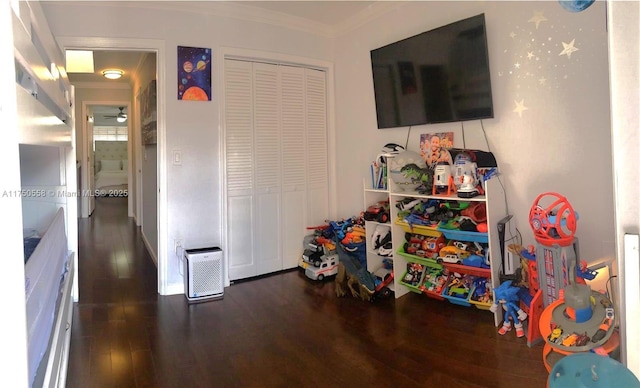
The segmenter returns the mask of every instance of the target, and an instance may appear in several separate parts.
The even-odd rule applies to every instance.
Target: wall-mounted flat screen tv
[[[490,118],[494,117],[484,13],[480,14],[402,40],[371,51],[371,57],[378,128],[388,128],[437,123],[455,122]]]

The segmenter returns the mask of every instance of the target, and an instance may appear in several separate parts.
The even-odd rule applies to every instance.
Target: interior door
[[[252,64],[248,62],[231,60],[225,60],[225,155],[227,210],[226,218],[227,222],[227,238],[228,276],[231,281],[256,276],[257,272],[254,251],[254,199],[253,195],[254,175],[253,168],[254,164],[253,139],[253,80]]]
[[[256,221],[256,251],[257,275],[260,275],[282,270],[281,235],[281,219],[280,215],[281,203],[281,157],[280,110],[280,77],[278,65],[259,63],[253,63],[254,107],[254,148],[255,162],[254,169],[255,173]]]
[[[282,239],[282,269],[288,269],[297,267],[303,246],[302,242],[307,232],[306,227],[311,225],[306,224],[307,217],[306,210],[306,131],[305,96],[304,79],[305,69],[299,67],[281,66],[281,85],[282,159],[282,235],[287,237]]]

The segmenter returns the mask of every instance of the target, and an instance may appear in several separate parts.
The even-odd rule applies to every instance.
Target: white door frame
[[[91,143],[93,137],[89,138],[87,125],[88,107],[97,105],[108,106],[126,106],[126,112],[131,112],[131,101],[82,101],[82,130],[84,142],[82,146],[82,159],[81,161],[83,194],[81,195],[82,209],[82,219],[90,216],[91,212],[90,201],[91,197],[84,191],[96,188],[92,186],[90,170],[91,166],[88,165],[91,147]],[[132,163],[128,163],[128,188],[132,187]],[[128,197],[128,216],[133,218],[133,198]],[[127,142],[127,152],[128,160],[132,160],[133,151],[130,139]],[[128,133],[131,137],[132,131],[130,120],[127,120]],[[141,195],[137,191],[136,196]]]
[[[58,37],[57,40],[62,50],[71,49],[100,50],[118,50],[155,52],[156,56],[157,76],[157,149],[158,155],[157,159],[158,205],[157,211],[158,255],[158,293],[162,295],[168,294],[168,224],[167,181],[166,148],[166,126],[165,119],[166,103],[165,99],[166,91],[165,44],[164,40],[148,39],[92,37]]]

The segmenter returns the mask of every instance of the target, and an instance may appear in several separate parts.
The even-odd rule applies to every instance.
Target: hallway
[[[528,347],[524,338],[516,338],[515,333],[499,336],[489,312],[458,306],[411,293],[397,300],[381,299],[371,303],[352,298],[336,298],[333,280],[312,281],[296,270],[238,283],[225,289],[224,300],[188,305],[184,295],[158,296],[156,268],[145,248],[139,231],[132,219],[127,218],[126,198],[97,198],[96,210],[91,218],[79,220],[80,254],[79,259],[80,301],[74,308],[67,386],[76,388],[129,387],[333,387],[337,386],[416,387],[544,387],[548,375],[542,363],[542,345]]]

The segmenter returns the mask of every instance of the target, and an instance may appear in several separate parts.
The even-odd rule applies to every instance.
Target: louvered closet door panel
[[[253,68],[251,62],[225,60],[225,143],[226,165],[227,219],[227,233],[228,241],[227,252],[230,280],[236,280],[257,275],[257,267],[253,250],[254,244],[253,167],[254,163],[253,156]]]
[[[328,165],[327,158],[328,154],[326,92],[326,76],[324,71],[305,69],[305,85],[306,97],[305,101],[307,146],[307,160],[308,222],[315,224],[323,224],[329,212],[328,181]]]
[[[296,268],[301,252],[301,243],[306,233],[306,200],[306,124],[304,78],[304,69],[298,67],[280,66],[281,74],[281,84],[282,158],[283,162],[282,171],[283,190],[282,213],[282,229],[283,269]]]
[[[277,271],[282,269],[282,256],[280,248],[281,234],[280,211],[282,183],[281,174],[282,166],[281,157],[280,86],[280,79],[278,66],[264,63],[254,63],[254,102],[254,142],[255,164],[256,222],[257,232],[256,239],[257,269],[258,275]]]

